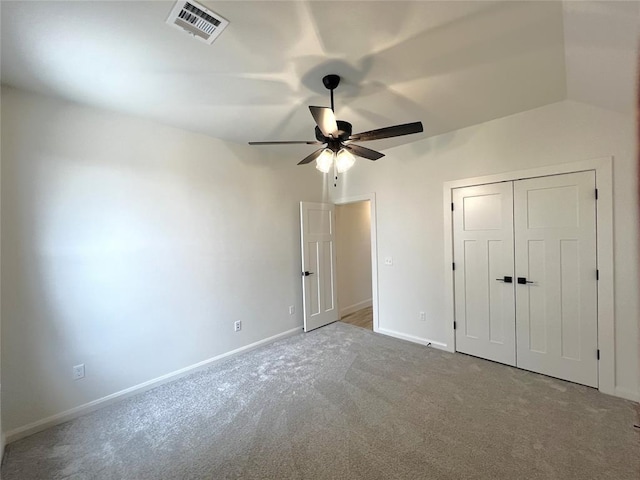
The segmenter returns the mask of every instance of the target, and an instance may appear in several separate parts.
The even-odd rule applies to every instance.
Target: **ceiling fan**
[[[331,93],[331,108],[315,106],[308,107],[316,123],[315,132],[316,141],[275,141],[249,142],[250,145],[271,145],[294,144],[324,145],[300,161],[298,165],[308,164],[316,160],[316,168],[327,174],[333,165],[340,174],[346,171],[355,163],[354,155],[374,161],[384,156],[384,154],[362,146],[350,143],[356,141],[369,141],[418,133],[423,131],[423,126],[421,122],[403,124],[352,134],[352,123],[336,119],[334,112],[334,103],[333,92],[340,82],[340,76],[331,73],[322,79],[324,85]]]

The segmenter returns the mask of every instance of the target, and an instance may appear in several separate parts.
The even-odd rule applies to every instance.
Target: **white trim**
[[[598,346],[601,355],[599,363],[599,390],[604,393],[627,398],[633,397],[637,398],[638,394],[615,388],[615,323],[614,290],[613,221],[613,157],[609,156],[576,162],[559,164],[507,173],[451,181],[443,183],[443,205],[445,262],[444,262],[446,302],[447,307],[445,317],[447,331],[446,339],[452,351],[455,351],[455,332],[453,328],[454,314],[454,280],[452,267],[453,255],[452,211],[451,206],[453,189],[463,187],[583,171],[596,171],[596,185],[599,195],[597,205],[597,253],[600,278],[598,285]]]
[[[4,457],[6,442],[6,438],[4,432],[2,431],[1,424],[1,420],[0,423],[0,466],[2,463],[2,461]],[[0,386],[0,394],[1,392],[1,384]],[[1,399],[1,394],[0,397]]]
[[[14,429],[6,433],[7,444],[51,427],[76,418],[125,399],[152,389],[208,367],[217,362],[228,357],[239,354],[296,334],[302,332],[301,326],[216,356],[170,373],[101,398],[31,423]]]
[[[351,305],[340,309],[340,318],[355,312],[364,308],[372,306],[372,298],[365,300]]]
[[[451,189],[455,188],[494,183],[554,175],[584,171],[596,170],[597,173],[601,168],[611,167],[613,157],[608,156],[576,162],[564,163],[522,170],[491,175],[461,179],[445,182],[444,186]]]
[[[433,347],[442,350],[447,351],[451,351],[446,344],[425,338],[412,335],[406,334],[392,330],[382,328],[378,330],[378,334],[379,333],[410,342]]]
[[[640,403],[640,391],[638,392],[634,392],[630,390],[618,387],[616,387],[614,392],[613,395],[622,398],[633,401],[639,403]]]
[[[365,201],[369,201],[370,207],[371,250],[371,266],[372,288],[373,332],[380,332],[379,321],[379,303],[378,280],[377,227],[376,204],[376,198],[375,193],[370,193],[361,195],[346,197],[334,200],[334,205],[341,205]]]
[[[453,211],[450,209],[453,202],[453,182],[445,182],[443,186],[443,208],[444,212],[443,216],[444,220],[444,256],[445,310],[444,314],[445,324],[445,334],[446,342],[449,347],[448,351],[455,352],[455,332],[453,325],[455,318],[455,299],[454,295],[455,287],[453,271]]]

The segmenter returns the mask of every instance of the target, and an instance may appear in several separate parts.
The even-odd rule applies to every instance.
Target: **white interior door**
[[[516,365],[514,285],[512,281],[514,264],[512,181],[494,184],[455,189],[453,194],[454,210],[453,214],[454,230],[456,350],[465,353],[511,365]]]
[[[303,293],[304,330],[309,331],[339,320],[339,312],[337,304],[335,234],[335,218],[334,205],[321,203],[300,202],[301,222],[302,271]]]
[[[520,283],[516,283],[517,363],[518,367],[594,387],[598,387],[597,348],[596,205],[594,172],[582,172],[518,181],[514,183],[514,205],[516,264],[516,275]]]

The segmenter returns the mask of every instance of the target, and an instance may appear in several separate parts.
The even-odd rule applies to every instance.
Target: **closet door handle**
[[[495,280],[500,281],[506,283],[512,283],[512,277],[510,276],[504,276],[503,278],[499,278]]]
[[[535,282],[527,280],[526,277],[518,277],[517,279],[517,283],[519,284],[523,284],[523,285],[535,283]]]

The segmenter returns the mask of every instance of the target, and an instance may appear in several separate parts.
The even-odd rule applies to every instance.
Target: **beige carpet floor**
[[[145,479],[477,479],[638,480],[640,476],[640,432],[633,427],[637,405],[588,388],[459,354],[452,354],[376,334],[364,329],[338,322],[307,334],[301,334],[227,360],[208,369],[9,445],[2,471],[2,480],[93,479]]]

